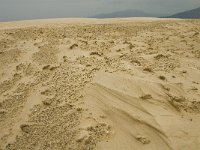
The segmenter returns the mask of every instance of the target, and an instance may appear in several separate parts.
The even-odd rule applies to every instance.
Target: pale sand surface
[[[144,18],[127,18],[125,19],[60,19],[38,20],[0,23],[0,149],[13,150],[85,150],[169,150],[200,150],[200,30],[200,20],[187,20]]]

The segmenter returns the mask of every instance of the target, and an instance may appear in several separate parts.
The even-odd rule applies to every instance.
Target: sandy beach
[[[0,22],[0,150],[109,150],[200,150],[200,20],[163,19],[153,18],[127,18],[125,19],[60,19],[38,20],[11,22]]]

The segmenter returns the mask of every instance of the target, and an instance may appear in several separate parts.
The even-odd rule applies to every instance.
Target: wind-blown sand
[[[105,150],[194,150],[200,149],[200,30],[200,20],[179,20],[142,18],[138,19],[130,18],[128,19],[64,19],[27,21],[0,23],[0,149],[15,150],[25,150],[29,149],[42,150],[46,149],[57,150],[88,150],[92,149]]]

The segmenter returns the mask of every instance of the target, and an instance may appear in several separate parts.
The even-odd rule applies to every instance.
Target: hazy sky
[[[161,16],[166,15],[170,15],[182,11],[191,9],[196,8],[200,6],[200,0],[0,0],[0,21],[13,20],[34,19],[47,18],[80,17],[84,17],[93,16],[100,13],[107,13],[120,10],[131,9],[143,10],[143,11],[151,13],[160,15]]]

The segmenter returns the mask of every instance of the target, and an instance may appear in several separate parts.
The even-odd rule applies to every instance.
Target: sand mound
[[[144,19],[130,19],[108,19],[104,20],[92,19],[69,19],[47,20],[0,23],[0,149],[14,150],[19,149],[54,149],[58,150],[69,149],[79,150],[98,149],[124,150],[135,149],[158,149],[195,150],[200,149],[200,96],[199,92],[200,86],[200,48],[200,21],[196,20]]]
[[[185,117],[179,112],[179,107],[171,104],[171,97],[169,97],[169,91],[163,88],[166,85],[161,83],[143,79],[144,78],[126,77],[123,75],[104,73],[99,73],[91,85],[86,90],[86,103],[88,106],[90,111],[96,119],[100,116],[104,116],[103,122],[111,125],[112,129],[111,133],[113,137],[109,141],[100,143],[97,148],[101,149],[160,149],[161,146],[164,149],[180,149],[185,148],[190,149],[194,148],[198,149],[198,142],[195,138],[199,136],[197,132],[200,121],[199,117],[195,118],[195,121],[192,121],[189,116]],[[182,88],[175,84],[170,86],[182,92]],[[184,93],[176,93],[181,96]],[[191,109],[195,111],[193,106]]]

